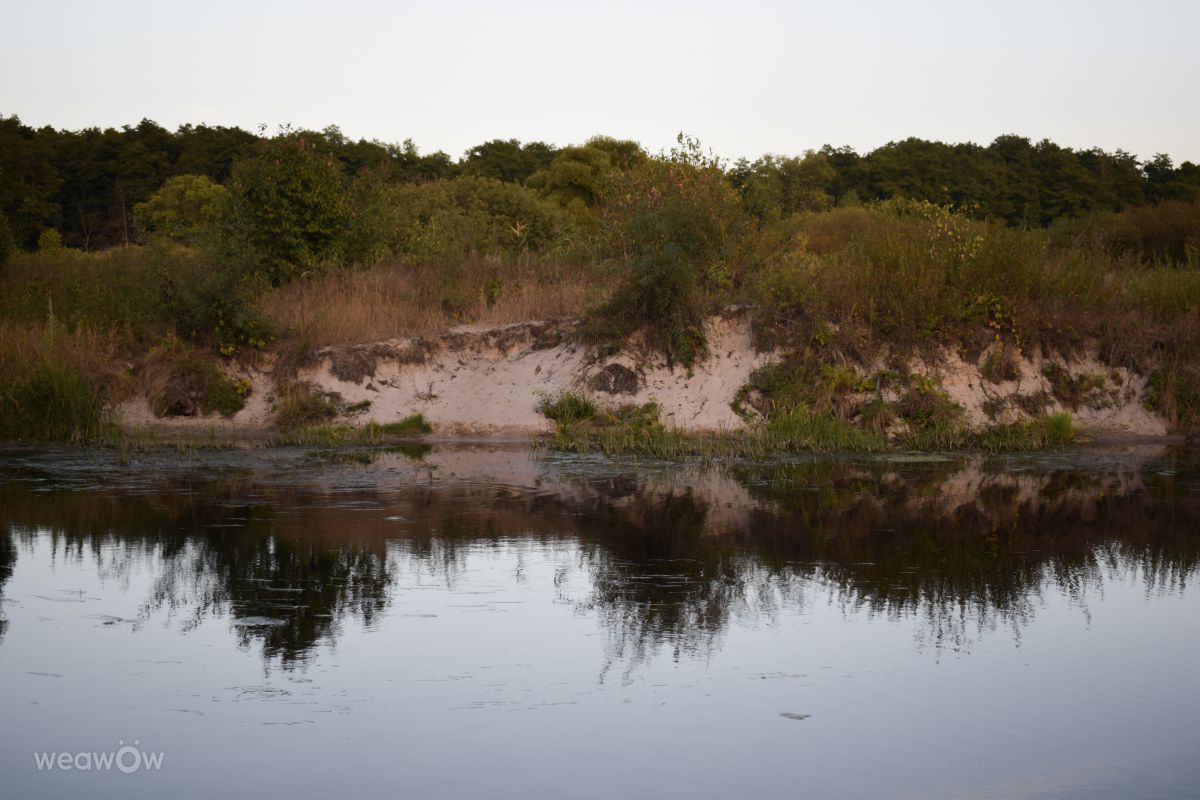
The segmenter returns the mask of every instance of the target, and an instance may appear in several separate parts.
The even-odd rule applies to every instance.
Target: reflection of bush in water
[[[0,641],[1,643],[8,627],[8,622],[5,618],[4,605],[2,601],[4,596],[4,586],[12,574],[16,558],[16,550],[10,532],[5,529],[0,529]]]
[[[1084,602],[1088,586],[1097,586],[1106,574],[1136,571],[1149,588],[1178,589],[1197,570],[1200,544],[1193,532],[1200,521],[1200,497],[1179,492],[1174,477],[1160,477],[1147,483],[1138,470],[1018,472],[989,468],[977,461],[921,472],[898,473],[888,465],[844,462],[836,465],[792,465],[784,468],[739,470],[736,476],[764,505],[747,524],[760,562],[774,570],[795,569],[828,585],[847,609],[894,615],[915,614],[923,620],[921,636],[930,643],[957,647],[969,643],[972,628],[991,628],[1001,623],[1018,628],[1030,619],[1043,590],[1050,585],[1076,602]]]
[[[151,495],[90,492],[27,493],[0,489],[0,526],[15,523],[31,538],[33,530],[50,528],[53,548],[64,558],[94,558],[102,574],[125,575],[135,563],[161,564],[160,573],[139,615],[143,620],[156,610],[187,613],[181,627],[187,631],[210,617],[229,615],[233,623],[261,618],[284,623],[236,627],[241,646],[261,645],[264,658],[287,667],[301,659],[319,642],[334,638],[340,618],[350,615],[368,624],[386,607],[391,579],[383,553],[349,546],[338,547],[328,541],[275,535],[268,508],[250,503],[216,485],[196,488],[206,491],[202,496],[177,493]]]
[[[882,462],[824,460],[783,466],[731,467],[697,482],[680,473],[618,472],[601,477],[556,476],[548,466],[540,488],[439,484],[345,491],[334,497],[294,487],[196,482],[184,493],[167,482],[153,495],[103,491],[32,493],[0,484],[0,530],[49,529],[57,550],[78,557],[92,552],[102,570],[119,573],[136,559],[165,564],[143,614],[162,609],[188,614],[185,626],[219,614],[284,620],[285,625],[237,628],[242,644],[261,643],[265,657],[288,665],[336,634],[338,620],[348,615],[370,623],[387,604],[390,584],[402,570],[423,570],[454,587],[469,557],[491,547],[520,559],[527,548],[561,547],[565,564],[580,563],[591,578],[588,594],[574,601],[597,614],[610,636],[610,659],[635,665],[667,646],[676,657],[708,654],[735,617],[767,615],[802,602],[804,589],[831,593],[845,611],[917,618],[921,640],[939,648],[968,645],[978,629],[1027,623],[1048,586],[1081,603],[1104,576],[1135,572],[1150,589],[1179,589],[1200,564],[1200,495],[1186,488],[1196,475],[1192,462],[1175,463],[1176,477],[1141,468],[1007,470],[976,459],[904,466]],[[405,519],[403,527],[382,518],[393,512]]]

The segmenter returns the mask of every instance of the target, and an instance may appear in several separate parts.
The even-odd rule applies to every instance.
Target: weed
[[[282,430],[291,431],[300,436],[302,430],[317,426],[324,428],[329,426],[319,425],[337,417],[340,411],[341,397],[334,393],[324,392],[317,389],[310,383],[301,381],[294,381],[283,384],[279,389],[274,407],[276,427]]]
[[[1042,370],[1042,374],[1049,383],[1051,394],[1065,407],[1074,411],[1085,405],[1095,409],[1102,408],[1112,402],[1106,391],[1106,380],[1104,374],[1085,374],[1076,376],[1071,374],[1063,367],[1054,363],[1047,363]]]
[[[433,428],[421,413],[416,413],[394,422],[376,424],[379,431],[383,435],[402,437],[413,437],[433,433]]]
[[[560,425],[564,425],[583,420],[590,419],[596,415],[597,409],[595,404],[590,398],[576,393],[564,391],[556,395],[543,395],[535,409],[548,419]]]

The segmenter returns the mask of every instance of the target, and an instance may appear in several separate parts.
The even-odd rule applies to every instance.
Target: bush
[[[147,247],[123,247],[91,254],[68,249],[57,253],[18,255],[8,266],[0,299],[0,313],[10,318],[32,322],[45,319],[50,312],[67,327],[119,331],[135,342],[146,346],[170,334],[201,344],[213,344],[228,355],[243,347],[263,347],[272,336],[270,324],[258,309],[262,284],[196,250],[164,244]]]
[[[276,427],[282,430],[300,429],[329,421],[337,417],[341,409],[341,397],[335,393],[324,392],[316,389],[310,382],[294,381],[284,384],[280,387],[274,407]]]
[[[265,275],[273,285],[279,285],[329,263],[342,263],[342,238],[350,223],[346,182],[340,163],[321,136],[305,133],[289,133],[270,139],[259,140],[256,153],[235,163],[227,185],[230,199],[222,222],[228,237],[226,248],[230,255],[241,252],[248,256],[255,269]]]
[[[559,424],[567,424],[593,418],[598,411],[594,401],[587,397],[579,394],[564,391],[556,395],[547,395],[542,397],[537,405],[536,410],[548,419]]]
[[[669,362],[689,366],[706,353],[703,320],[710,307],[708,297],[724,297],[742,284],[743,274],[734,257],[749,227],[749,219],[717,160],[703,154],[696,141],[680,135],[680,146],[666,159],[649,159],[610,180],[603,195],[604,252],[624,262],[627,274],[610,302],[596,310],[588,329],[594,339],[617,344],[635,332],[644,331],[648,345],[664,354]]]
[[[179,244],[196,245],[210,239],[216,233],[216,225],[227,201],[227,189],[202,175],[178,175],[170,178],[145,202],[137,204],[133,210],[135,228],[141,236],[158,236]]]
[[[641,333],[650,348],[664,355],[668,363],[690,366],[706,354],[706,341],[704,330],[706,307],[694,267],[673,250],[651,251],[632,261],[629,275],[610,300],[593,312],[583,330],[584,337],[615,350],[634,333]]]
[[[157,416],[191,416],[217,413],[230,418],[243,408],[250,389],[249,382],[229,377],[215,364],[207,360],[185,343],[174,337],[169,337],[148,353],[142,368],[142,384],[152,409]]]
[[[391,436],[408,437],[414,437],[433,433],[433,428],[421,413],[414,413],[398,421],[387,423],[377,423],[376,427],[380,433]]]
[[[78,442],[93,439],[100,434],[105,420],[103,399],[84,373],[73,365],[55,365],[44,363],[35,368],[32,372],[15,380],[0,392],[0,436],[11,438]]]
[[[525,252],[543,252],[569,244],[573,234],[572,220],[566,213],[532,189],[490,178],[461,177],[456,179],[390,187],[387,198],[395,235],[390,249],[414,262],[445,264],[476,254],[517,254]]]
[[[106,409],[110,398],[120,393],[121,376],[112,373],[113,354],[107,343],[93,333],[67,333],[54,324],[21,328],[0,322],[0,438],[84,442],[94,440],[103,434],[108,425]]]

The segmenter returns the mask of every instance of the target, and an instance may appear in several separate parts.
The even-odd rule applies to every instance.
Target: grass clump
[[[275,424],[278,429],[288,431],[297,431],[312,427],[329,427],[322,424],[337,417],[340,412],[341,399],[339,395],[318,390],[311,383],[304,381],[291,381],[282,384],[279,388],[274,406]]]
[[[127,377],[114,367],[115,355],[112,340],[86,330],[66,331],[51,317],[47,324],[20,328],[8,322],[0,323],[0,438],[23,440],[90,442],[102,439],[112,427],[108,410],[111,402],[123,396],[127,388]]]
[[[96,439],[106,427],[105,405],[101,396],[87,376],[77,366],[42,363],[28,373],[0,388],[0,438],[85,442]]]
[[[536,406],[536,410],[548,419],[559,424],[568,424],[573,422],[591,419],[597,414],[597,407],[593,400],[583,395],[567,391],[563,391],[555,395],[544,395]]]
[[[1106,391],[1106,379],[1104,375],[1094,374],[1072,375],[1062,366],[1050,362],[1042,368],[1042,374],[1049,383],[1051,395],[1064,406],[1074,411],[1084,405],[1096,409],[1105,407],[1111,401]]]
[[[1200,430],[1200,367],[1173,364],[1170,366],[1161,368],[1152,373],[1148,382],[1145,403],[1147,407],[1164,415],[1174,427],[1189,430]]]
[[[386,423],[368,423],[368,427],[374,425],[382,435],[399,437],[414,437],[433,433],[432,425],[419,412],[408,416],[398,421]]]
[[[283,428],[270,437],[269,442],[272,446],[302,446],[335,447],[357,446],[374,447],[392,443],[398,439],[411,438],[432,432],[432,428],[420,414],[415,414],[396,423],[379,423],[371,422],[361,425],[345,423],[301,424],[293,427]],[[405,445],[401,444],[401,448],[406,453],[424,449],[422,445],[414,445],[415,449],[404,450]]]
[[[226,418],[232,417],[243,408],[252,388],[248,380],[231,378],[215,363],[205,357],[191,346],[174,336],[168,336],[162,343],[150,351],[142,366],[141,382],[152,409],[157,416],[193,416],[217,413]]]
[[[641,405],[626,405],[611,409],[600,409],[588,417],[557,421],[554,433],[540,440],[542,445],[557,450],[582,453],[597,452],[609,455],[633,455],[665,459],[695,458],[706,459],[757,458],[796,452],[871,452],[884,449],[887,443],[883,437],[842,422],[827,412],[813,412],[800,406],[776,415],[768,421],[754,424],[745,431],[711,431],[689,432],[661,422],[659,405],[648,403]]]

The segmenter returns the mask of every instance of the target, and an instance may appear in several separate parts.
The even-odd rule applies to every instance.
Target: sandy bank
[[[541,396],[567,391],[588,393],[604,404],[657,402],[666,422],[691,430],[737,429],[745,424],[730,406],[753,372],[778,356],[754,351],[748,320],[737,316],[712,318],[708,324],[709,358],[690,369],[669,366],[659,357],[632,348],[608,357],[579,344],[574,334],[577,321],[529,322],[489,328],[463,326],[429,338],[398,338],[347,348],[327,348],[318,352],[312,363],[299,369],[295,378],[341,397],[354,422],[391,422],[421,412],[440,436],[529,436],[547,430],[550,424],[535,410]],[[979,365],[947,350],[935,363],[913,362],[912,371],[928,376],[965,410],[966,421],[975,427],[1026,418],[1034,407],[1038,414],[1069,410],[1080,428],[1106,435],[1162,436],[1168,432],[1163,419],[1145,408],[1146,380],[1141,376],[1101,364],[1094,356],[1070,359],[1035,356],[1018,359],[1014,378],[997,383],[984,379]],[[240,366],[234,371],[252,385],[246,406],[233,417],[156,417],[143,396],[118,406],[118,419],[126,426],[183,429],[207,428],[250,435],[270,428],[277,389],[271,357],[254,366]],[[1055,364],[1063,374],[1089,382],[1089,395],[1065,409],[1045,373],[1046,364]]]

